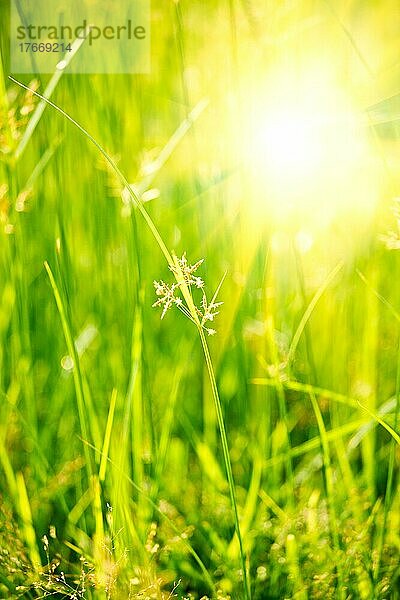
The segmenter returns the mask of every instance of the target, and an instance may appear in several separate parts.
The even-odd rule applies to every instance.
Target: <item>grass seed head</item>
[[[185,252],[181,258],[177,259],[178,266],[170,265],[169,268],[175,275],[177,279],[177,283],[168,284],[162,280],[153,282],[156,295],[159,298],[153,303],[153,307],[162,307],[161,319],[163,319],[168,310],[175,305],[191,320],[198,324],[206,331],[208,335],[214,335],[217,330],[205,326],[207,321],[212,322],[219,313],[218,309],[224,302],[215,302],[219,286],[211,301],[207,301],[207,296],[205,290],[205,281],[200,277],[194,274],[204,261],[204,259],[199,260],[193,264],[189,264]],[[194,307],[199,320],[196,322],[192,315],[189,307],[184,301],[180,295],[177,295],[181,290],[182,285],[186,285],[193,299],[192,290],[194,288],[202,290],[202,296],[200,301],[197,305],[193,300]],[[179,282],[179,278],[184,279]]]

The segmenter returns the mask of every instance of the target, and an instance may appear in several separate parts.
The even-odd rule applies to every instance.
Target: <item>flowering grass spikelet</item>
[[[180,298],[175,296],[175,291],[178,286],[177,284],[167,284],[161,280],[160,282],[154,280],[154,285],[156,294],[160,298],[151,306],[155,307],[158,306],[162,306],[163,310],[161,316],[162,320],[170,307],[174,304],[178,305],[182,302]]]
[[[207,296],[205,290],[205,282],[201,277],[195,274],[197,270],[205,260],[203,258],[192,264],[188,262],[185,251],[181,258],[177,258],[177,266],[171,265],[168,268],[173,272],[177,279],[176,283],[166,283],[162,280],[153,282],[156,295],[159,298],[153,303],[152,307],[162,307],[161,319],[163,319],[168,310],[175,305],[193,322],[205,330],[209,336],[217,333],[215,329],[209,328],[205,325],[207,321],[212,322],[219,313],[218,308],[224,303],[215,301],[223,280],[220,283],[211,301],[207,301]],[[182,285],[187,286],[188,290],[192,297],[192,288],[202,290],[202,296],[200,302],[197,304],[193,301],[195,311],[198,317],[198,322],[192,315],[189,307],[180,295]]]

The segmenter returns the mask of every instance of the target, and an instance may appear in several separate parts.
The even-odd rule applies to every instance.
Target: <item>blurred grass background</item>
[[[150,75],[63,75],[51,99],[88,130],[115,160],[128,180],[147,192],[145,205],[168,248],[194,262],[206,258],[200,270],[211,293],[227,271],[219,299],[225,301],[216,320],[217,333],[209,342],[226,424],[252,598],[399,598],[399,510],[397,420],[400,292],[396,246],[399,219],[390,211],[399,187],[399,7],[397,2],[324,1],[268,2],[187,2],[152,2],[152,69]],[[244,598],[239,559],[211,389],[195,327],[177,311],[170,311],[162,322],[154,307],[153,280],[172,278],[164,259],[136,207],[121,198],[122,185],[94,147],[65,119],[48,106],[20,159],[14,155],[38,100],[8,81],[7,3],[2,2],[2,24],[0,258],[0,382],[1,598],[44,597],[46,589],[61,597],[114,598],[202,598]],[[208,102],[149,185],[146,177],[158,155],[195,106]],[[303,139],[311,131],[297,126],[317,114],[317,150],[324,160],[316,168]],[[48,261],[65,310],[64,327],[44,265]],[[65,327],[75,341],[78,361],[74,369],[65,338]],[[268,120],[279,121],[281,136],[271,136]],[[41,93],[49,78],[39,77]],[[31,85],[33,75],[18,78]]]

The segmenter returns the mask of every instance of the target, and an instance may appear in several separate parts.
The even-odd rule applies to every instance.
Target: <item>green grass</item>
[[[8,79],[9,56],[3,36],[0,89],[0,598],[165,599],[273,600],[329,598],[375,600],[399,597],[399,371],[400,255],[395,248],[400,220],[390,208],[399,192],[398,42],[388,25],[396,3],[386,0],[364,12],[356,1],[316,5],[307,1],[268,8],[258,0],[240,3],[152,2],[152,72],[148,75],[58,75],[40,78],[39,97],[17,83],[36,89],[29,75]],[[335,133],[325,139],[330,163],[308,177],[307,164],[267,172],[265,151],[255,140],[270,99],[280,97],[278,71],[300,98],[308,70],[315,74],[309,97],[318,99],[326,72],[333,99],[320,100],[328,106],[340,104],[339,87],[362,120],[355,133],[367,141],[368,151],[353,168]],[[223,301],[214,320],[204,321],[203,288],[189,283],[177,258],[186,252],[189,265],[205,258],[194,274],[204,279],[208,301]],[[168,282],[182,299],[161,318],[153,281]],[[0,5],[6,23],[9,9]],[[209,337],[203,326],[217,330]]]

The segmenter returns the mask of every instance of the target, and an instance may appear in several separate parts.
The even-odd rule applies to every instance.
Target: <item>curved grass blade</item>
[[[126,178],[117,166],[115,162],[105,150],[86,129],[61,108],[49,99],[28,87],[10,75],[9,79],[23,88],[30,91],[46,103],[51,106],[78,129],[95,146],[110,165],[118,177],[120,181],[127,190],[130,196],[132,201],[143,217],[166,259],[170,266],[174,265],[172,258],[168,250],[159,233],[150,216],[145,209],[139,198]]]

